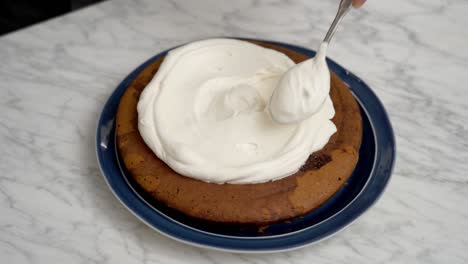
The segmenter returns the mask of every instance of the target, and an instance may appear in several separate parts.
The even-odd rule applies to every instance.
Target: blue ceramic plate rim
[[[167,50],[152,57],[129,74],[115,89],[107,101],[98,119],[96,138],[96,148],[98,164],[106,182],[117,199],[135,216],[155,230],[162,234],[181,242],[200,247],[233,252],[251,253],[256,252],[260,253],[285,251],[299,248],[324,239],[347,227],[372,206],[381,196],[390,179],[393,168],[395,156],[395,141],[392,127],[387,114],[381,102],[369,87],[359,78],[332,60],[327,59],[330,69],[334,72],[349,86],[368,118],[373,131],[375,143],[375,154],[373,166],[368,180],[360,192],[351,202],[338,212],[324,221],[297,231],[280,235],[250,238],[215,234],[196,229],[176,221],[156,210],[133,191],[132,187],[128,183],[118,165],[118,160],[114,152],[105,151],[109,144],[116,144],[106,136],[113,130],[115,114],[120,98],[133,79],[148,65],[168,52]],[[316,52],[305,48],[279,42],[259,40],[256,40],[281,46],[312,57]],[[110,165],[106,159],[116,159]],[[117,171],[121,177],[114,177]]]

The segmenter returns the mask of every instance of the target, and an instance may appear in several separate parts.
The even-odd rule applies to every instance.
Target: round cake
[[[118,152],[130,176],[141,188],[145,195],[154,199],[189,216],[199,219],[218,223],[262,225],[289,219],[303,215],[320,206],[339,190],[351,175],[357,162],[362,135],[362,124],[360,110],[356,101],[348,88],[335,74],[331,74],[330,96],[335,110],[335,115],[332,120],[338,130],[320,151],[312,153],[303,166],[294,174],[278,180],[252,184],[217,184],[194,179],[177,173],[156,156],[143,140],[138,129],[138,117],[137,106],[140,94],[156,73],[164,58],[160,58],[145,68],[129,86],[121,99],[116,118],[116,128]],[[296,63],[306,60],[307,56],[279,46],[261,42],[254,42],[255,44],[284,53]]]

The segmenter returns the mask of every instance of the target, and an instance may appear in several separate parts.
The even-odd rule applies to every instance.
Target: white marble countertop
[[[253,0],[231,1],[208,0],[188,1],[177,0],[159,1],[144,0],[134,1],[119,0],[106,2],[0,37],[0,258],[2,263],[335,263],[468,263],[468,59],[468,2],[464,0],[405,0],[383,1],[371,0],[361,10],[350,13],[345,19],[329,52],[329,56],[361,77],[372,87],[386,106],[394,126],[398,149],[394,174],[387,191],[374,207],[343,232],[321,243],[291,252],[265,255],[244,255],[208,251],[181,244],[159,235],[129,213],[110,192],[97,167],[94,146],[95,124],[104,102],[119,82],[142,61],[167,48],[197,39],[216,36],[254,37],[281,41],[316,48],[336,11],[337,1],[307,0]]]

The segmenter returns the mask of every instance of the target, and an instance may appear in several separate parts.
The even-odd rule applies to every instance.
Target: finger
[[[358,8],[362,6],[366,1],[367,0],[354,0],[352,4],[354,8]]]

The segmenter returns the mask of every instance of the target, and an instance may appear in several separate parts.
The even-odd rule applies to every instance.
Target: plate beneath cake
[[[360,106],[363,123],[363,135],[358,163],[352,175],[341,189],[320,207],[301,217],[282,222],[260,227],[254,226],[216,225],[191,218],[151,199],[142,196],[137,186],[128,175],[124,166],[121,166],[116,145],[115,128],[115,118],[120,99],[129,85],[145,67],[167,53],[166,51],[153,57],[144,63],[127,76],[111,95],[104,107],[98,121],[96,144],[98,162],[103,175],[111,190],[124,206],[142,221],[162,234],[191,245],[233,252],[273,252],[284,251],[302,247],[329,237],[350,224],[369,208],[381,195],[390,178],[395,156],[395,143],[391,125],[387,115],[380,101],[368,86],[356,76],[331,60],[327,60],[330,70],[334,72],[349,86]],[[314,51],[300,47],[282,43],[263,41],[293,50],[311,57],[315,55]]]

